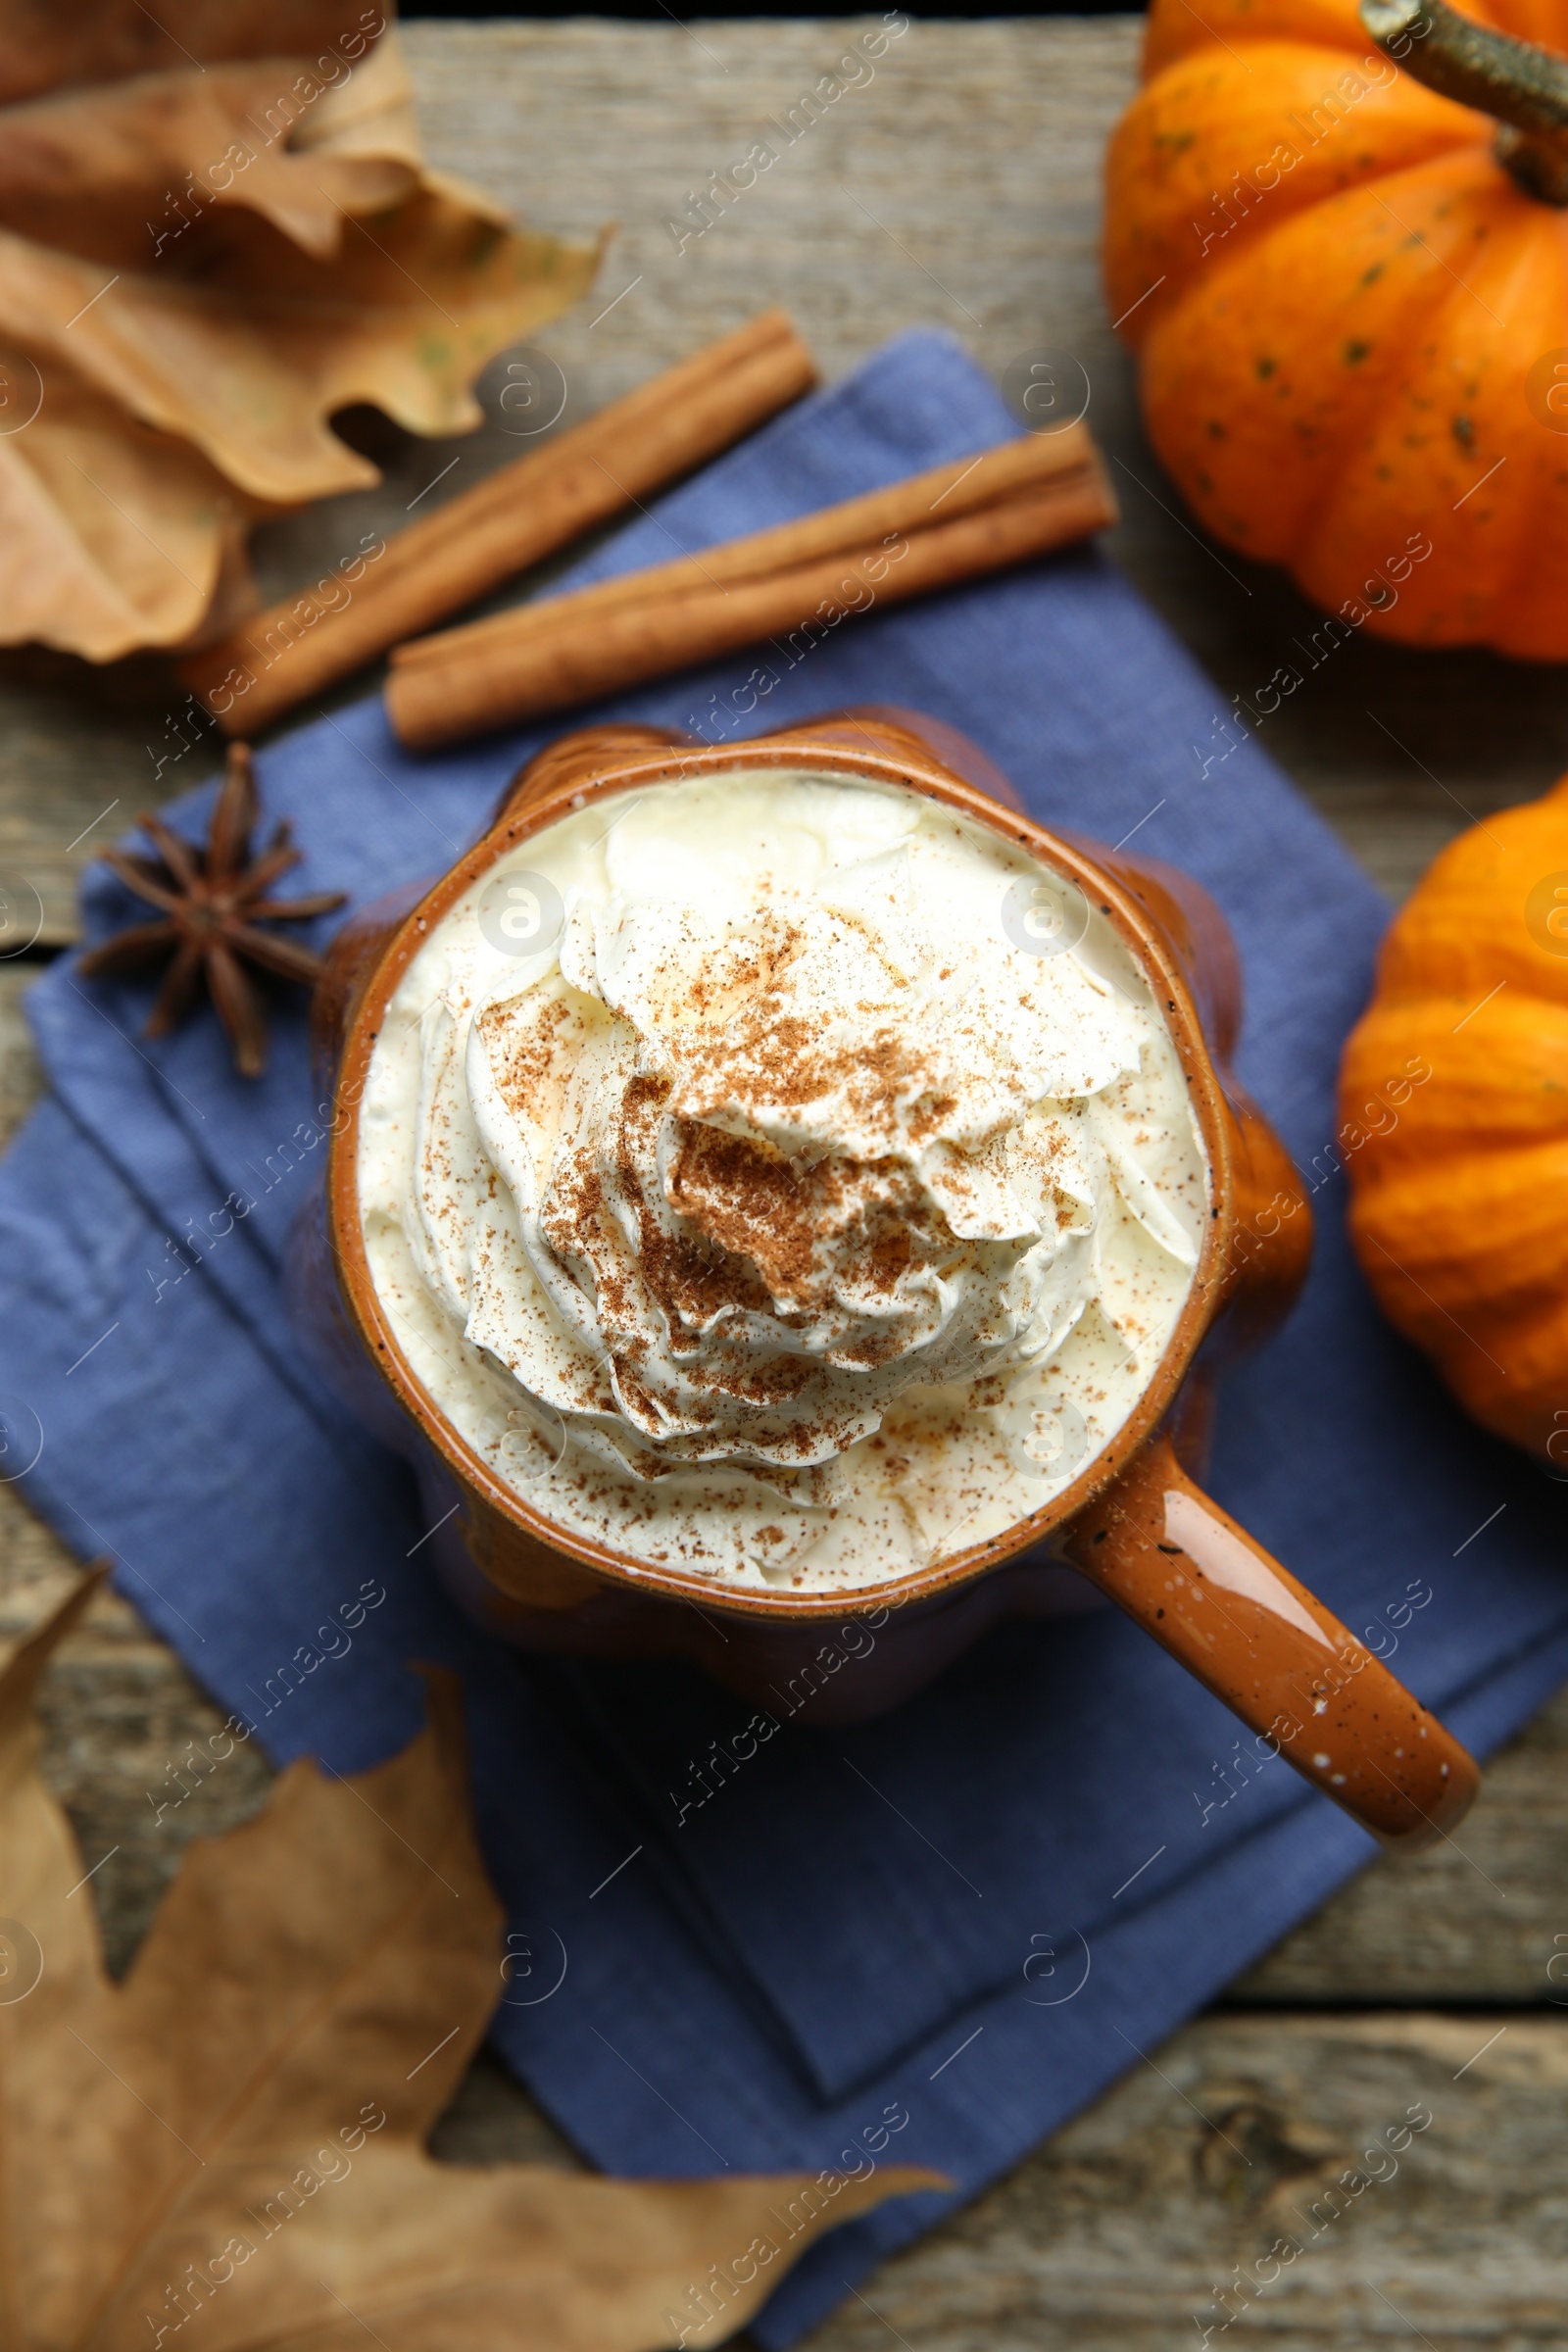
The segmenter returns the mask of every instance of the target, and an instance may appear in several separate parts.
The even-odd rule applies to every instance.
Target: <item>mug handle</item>
[[[1430,1843],[1459,1822],[1476,1793],[1480,1772],[1468,1752],[1349,1631],[1186,1474],[1162,1429],[1078,1517],[1062,1546],[1065,1556],[1255,1733],[1384,1844],[1409,1850]]]

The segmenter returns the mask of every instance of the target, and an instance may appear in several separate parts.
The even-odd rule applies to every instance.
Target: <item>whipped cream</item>
[[[872,1588],[979,1544],[1047,1504],[1120,1428],[1152,1375],[1190,1289],[1210,1196],[1206,1160],[1172,1038],[1138,969],[1107,921],[1067,883],[989,831],[910,791],[825,775],[761,768],[659,784],[583,807],[522,845],[453,906],[407,968],[376,1039],[361,1112],[358,1194],[371,1277],[406,1359],[445,1418],[514,1492],[553,1521],[649,1564],[779,1591]]]

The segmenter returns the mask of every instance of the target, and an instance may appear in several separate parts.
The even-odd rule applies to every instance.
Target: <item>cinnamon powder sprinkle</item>
[[[388,1130],[409,1137],[407,1222],[416,1292],[404,1259],[388,1273],[429,1324],[437,1297],[462,1298],[468,1321],[439,1342],[448,1388],[493,1421],[517,1383],[557,1398],[565,1447],[542,1462],[522,1430],[500,1464],[537,1503],[645,1560],[782,1587],[874,1584],[1037,1507],[1030,1436],[1074,1412],[1098,1449],[1145,1384],[1189,1283],[1185,1269],[1152,1239],[1207,1204],[1180,1066],[1158,1010],[1067,953],[1052,959],[1009,942],[1003,906],[1021,869],[1014,852],[971,824],[889,790],[773,772],[688,780],[625,796],[607,850],[604,807],[560,821],[527,849],[567,908],[557,961],[527,972],[490,951],[471,911],[455,909],[410,965],[382,1036],[407,1088]],[[449,1012],[418,1048],[404,1008],[429,1000],[428,956]],[[479,1140],[465,1096],[477,1070]]]

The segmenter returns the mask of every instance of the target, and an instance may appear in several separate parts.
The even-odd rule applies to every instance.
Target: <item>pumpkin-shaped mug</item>
[[[525,1648],[606,1655],[684,1655],[764,1708],[785,1702],[820,1722],[875,1714],[915,1690],[1004,1614],[1053,1615],[1107,1595],[1311,1783],[1385,1841],[1419,1845],[1458,1820],[1478,1785],[1473,1760],[1369,1650],[1198,1486],[1215,1366],[1273,1328],[1297,1296],[1310,1250],[1310,1211],[1286,1152],[1226,1068],[1240,1019],[1240,974],[1225,922],[1200,886],[1172,869],[1042,828],[980,751],[937,720],[873,706],[719,748],[651,726],[603,727],[563,737],[518,773],[484,837],[445,875],[361,911],[335,941],[315,1007],[321,1081],[334,1102],[327,1166],[290,1240],[289,1308],[313,1359],[360,1418],[415,1461],[430,1531],[422,1551],[468,1612],[492,1633]],[[961,1525],[900,1572],[858,1581],[853,1553],[831,1582],[740,1580],[656,1548],[630,1522],[592,1525],[512,1476],[430,1368],[439,1359],[494,1379],[501,1341],[473,1316],[443,1358],[421,1354],[377,1271],[362,1177],[375,1130],[374,1054],[396,997],[449,915],[482,906],[589,810],[623,825],[627,809],[672,811],[662,793],[755,791],[759,777],[873,796],[939,808],[947,829],[1043,882],[1048,920],[1025,902],[1022,930],[1094,920],[1138,1000],[1160,1022],[1204,1165],[1190,1277],[1157,1352],[1101,1444],[1079,1443],[1041,1489],[1045,1499],[963,1543]],[[776,1334],[781,1359],[799,1326],[747,1266],[753,1323]],[[551,1263],[568,1311],[593,1323],[595,1276]],[[659,1466],[642,1444],[641,1494],[659,1495]],[[641,1395],[625,1361],[615,1397]],[[667,1156],[657,1180],[681,1203]],[[597,1426],[616,1417],[607,1392]],[[834,1638],[846,1617],[865,1631]]]

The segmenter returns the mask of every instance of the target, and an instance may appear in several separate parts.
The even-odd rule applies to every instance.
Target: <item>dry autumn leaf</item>
[[[141,425],[115,403],[68,376],[54,381],[48,419],[20,435],[5,432],[4,417],[41,389],[34,369],[0,341],[0,642],[42,640],[102,660],[143,643],[179,642],[203,624],[209,634],[236,625],[256,605],[244,549],[248,525],[265,508],[235,492],[197,449]]]
[[[181,68],[199,59],[210,64],[270,54],[314,55],[319,46],[336,47],[357,28],[365,0],[186,0],[152,11],[139,0],[74,0],[66,8],[57,0],[6,0],[0,11],[0,106],[51,89],[105,82],[138,74]]]
[[[0,1670],[0,2341],[16,2352],[149,2352],[196,2319],[209,2352],[362,2352],[368,2336],[397,2352],[646,2352],[679,2340],[714,2343],[744,2322],[813,2236],[889,2196],[944,2184],[936,2175],[898,2168],[823,2187],[815,2175],[631,2183],[520,2165],[481,2169],[435,2163],[421,2142],[469,2064],[500,1992],[501,1914],[473,1838],[456,1685],[430,1677],[430,1725],[399,1757],[351,1781],[299,1761],[280,1776],[267,1810],[239,1832],[194,1845],[122,1985],[105,1975],[82,1859],[63,1811],[37,1773],[36,1687],[51,1652],[92,1596],[89,1577]],[[690,2320],[715,2264],[736,2288],[704,2328]]]
[[[343,210],[380,211],[408,195],[418,176],[417,154],[318,152],[304,140],[334,127],[324,97],[308,113],[299,105],[268,126],[265,116],[299,72],[286,57],[139,77],[99,89],[52,95],[8,109],[0,151],[0,218],[20,236],[112,270],[142,270],[175,249],[209,205],[253,210],[317,258],[330,258],[339,250]],[[371,58],[342,93],[356,102],[352,120],[362,126],[399,111],[396,47],[384,42],[374,54],[375,104],[364,86],[372,74]],[[197,193],[182,184],[194,157],[220,158],[248,129],[259,150],[251,164]],[[263,147],[255,135],[260,127],[273,128],[274,143]],[[410,126],[402,121],[396,143],[407,148]],[[303,141],[296,148],[280,142],[284,131]]]
[[[205,0],[170,0],[149,43],[110,5],[72,42],[46,41],[67,87],[32,95],[16,23],[33,8],[0,6],[0,644],[39,640],[105,661],[139,645],[181,644],[230,627],[247,591],[239,550],[256,515],[377,480],[376,469],[330,429],[334,412],[371,402],[415,433],[461,433],[481,420],[468,386],[488,359],[565,310],[592,282],[598,252],[513,228],[486,197],[421,165],[407,72],[381,7],[319,0],[268,14],[240,7],[220,29]],[[219,63],[195,67],[203,38]]]

